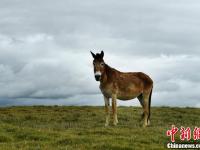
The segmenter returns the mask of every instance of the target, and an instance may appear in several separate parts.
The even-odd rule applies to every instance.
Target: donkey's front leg
[[[110,115],[110,103],[109,98],[108,98],[104,96],[105,105],[106,119],[105,126],[108,126],[109,125]]]
[[[117,116],[117,102],[116,95],[112,95],[112,104],[113,118],[113,125],[117,125],[118,121]]]

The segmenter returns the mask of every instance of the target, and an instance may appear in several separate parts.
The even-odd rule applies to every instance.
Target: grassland
[[[52,150],[56,149],[71,150],[92,150],[96,149],[107,150],[117,150],[124,149],[128,150],[137,149],[135,150],[150,149],[166,149],[165,144],[169,141],[169,137],[165,136],[166,131],[174,124],[178,127],[182,126],[194,128],[196,126],[200,127],[200,109],[190,108],[169,108],[165,107],[157,108],[152,108],[152,113],[151,126],[147,128],[143,128],[140,121],[141,108],[135,107],[118,107],[118,116],[119,122],[118,126],[104,127],[104,107],[92,107],[86,106],[82,107],[64,106],[31,106],[29,107],[16,107],[0,108],[0,149],[7,150],[19,149],[42,150]]]

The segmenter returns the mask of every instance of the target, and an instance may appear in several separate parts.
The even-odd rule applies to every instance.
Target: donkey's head
[[[97,53],[96,56],[92,51],[91,53],[94,59],[93,61],[94,73],[96,81],[100,81],[101,79],[102,74],[105,72],[105,63],[103,59],[104,53],[102,50],[101,53]]]

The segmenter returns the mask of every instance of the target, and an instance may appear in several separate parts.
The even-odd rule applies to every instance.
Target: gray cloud
[[[186,0],[180,1],[167,0],[162,2],[157,0],[129,1],[116,3],[115,1],[95,1],[87,0],[83,2],[77,1],[65,0],[57,2],[47,0],[41,1],[32,1],[19,0],[15,1],[7,0],[1,0],[0,5],[0,84],[1,88],[0,93],[0,105],[30,105],[35,104],[56,105],[102,105],[103,102],[98,85],[94,80],[92,66],[92,58],[89,53],[90,49],[96,52],[103,49],[105,52],[105,59],[108,64],[122,71],[142,71],[151,75],[155,82],[153,98],[152,102],[154,106],[166,105],[175,106],[191,106],[200,107],[199,97],[200,85],[200,74],[198,70],[200,67],[199,49],[200,31],[199,27],[200,23],[200,3],[198,0],[190,1]],[[120,105],[140,105],[137,101],[120,102]]]

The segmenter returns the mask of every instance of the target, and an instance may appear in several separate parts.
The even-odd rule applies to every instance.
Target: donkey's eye
[[[104,64],[104,63],[100,63],[100,64],[103,68]]]

